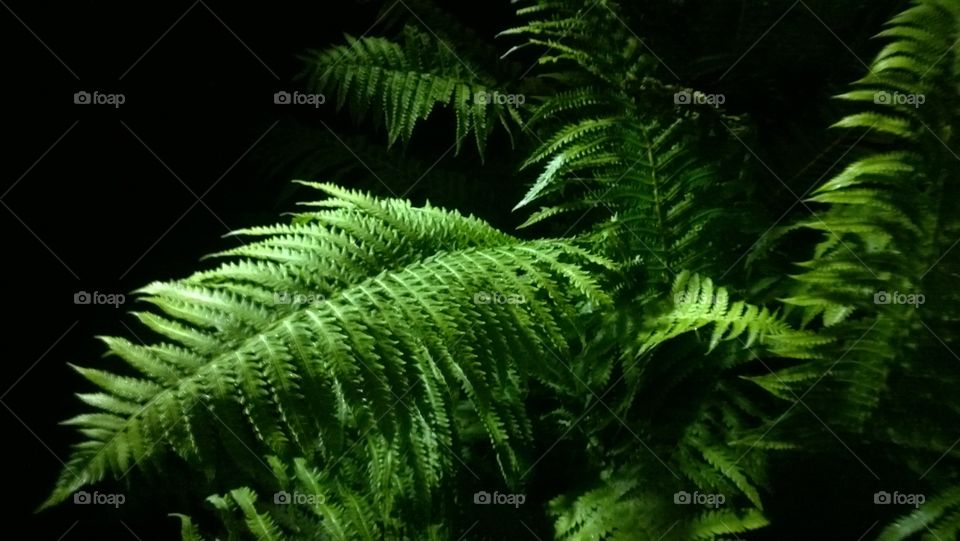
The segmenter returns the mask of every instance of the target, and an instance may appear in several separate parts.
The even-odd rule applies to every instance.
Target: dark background
[[[176,537],[178,524],[144,493],[129,493],[123,510],[67,504],[33,515],[52,486],[76,434],[56,424],[81,410],[73,393],[86,388],[67,363],[95,366],[103,350],[95,335],[131,335],[131,291],[153,280],[180,277],[196,269],[200,256],[229,247],[234,240],[220,238],[229,229],[274,221],[299,195],[273,166],[289,159],[284,150],[292,132],[322,133],[324,123],[340,133],[353,128],[330,109],[274,105],[273,92],[303,88],[294,78],[304,67],[297,54],[340,41],[343,32],[361,36],[375,20],[379,3],[282,2],[48,3],[6,0],[0,6],[0,35],[3,43],[2,128],[5,133],[0,170],[0,226],[3,242],[5,368],[0,376],[0,427],[5,438],[5,511],[30,539],[143,539]],[[839,116],[828,98],[864,71],[855,56],[869,60],[878,45],[867,39],[903,2],[885,1],[857,10],[834,12],[829,2],[810,2],[823,22],[798,6],[767,34],[763,34],[793,2],[780,2],[756,17],[738,11],[742,3],[731,1],[725,17],[718,20],[710,8],[690,7],[684,16],[699,17],[707,32],[698,36],[673,35],[669,10],[650,16],[651,44],[690,86],[727,93],[729,110],[755,118],[753,145],[759,157],[800,192],[830,169],[838,154],[824,128]],[[874,520],[857,514],[872,507],[821,488],[850,483],[870,484],[872,477],[851,457],[849,464],[798,463],[785,465],[777,502],[787,502],[770,511],[785,524],[762,538],[806,538],[832,529],[839,539],[857,539]],[[499,226],[516,225],[508,212],[523,190],[522,182],[508,177],[496,179],[489,198],[462,209],[488,217]],[[451,8],[486,37],[512,23],[508,1],[478,3],[451,2]],[[701,70],[688,59],[713,47],[710,39],[726,40],[731,49],[755,48],[721,81],[716,70]],[[419,151],[426,156],[443,156],[452,139],[452,128],[446,125],[422,136]],[[128,304],[120,308],[73,304],[77,291],[127,294]],[[127,102],[120,107],[73,104],[74,92],[124,93]],[[770,212],[778,217],[792,202],[772,178]],[[824,523],[800,518],[822,516],[839,504],[851,509],[847,520]],[[784,140],[768,139],[768,133],[788,133]],[[467,151],[462,158],[470,163],[478,158]],[[754,163],[760,176],[770,174]]]

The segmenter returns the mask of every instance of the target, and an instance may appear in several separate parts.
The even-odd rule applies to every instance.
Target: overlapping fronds
[[[554,516],[558,539],[583,541],[600,539],[619,540],[649,539],[682,540],[721,538],[725,535],[734,535],[765,526],[768,522],[757,509],[740,510],[731,508],[720,493],[692,489],[671,491],[668,487],[671,483],[657,483],[650,480],[664,477],[651,471],[634,470],[630,471],[610,471],[604,475],[599,486],[576,497],[564,496],[551,501],[551,511]],[[679,481],[673,486],[683,486]]]
[[[797,284],[784,301],[802,308],[805,323],[818,317],[840,337],[833,359],[794,368],[779,375],[779,380],[766,379],[767,388],[790,389],[790,394],[812,392],[808,401],[821,404],[838,425],[857,431],[864,429],[885,397],[897,392],[888,385],[901,379],[892,375],[909,367],[908,355],[942,334],[952,341],[957,295],[945,285],[945,274],[955,273],[957,257],[948,249],[960,234],[960,218],[946,202],[956,197],[958,187],[954,179],[960,169],[948,142],[958,118],[954,109],[957,54],[950,47],[959,35],[960,5],[946,1],[920,1],[893,19],[879,37],[890,40],[870,66],[870,74],[854,84],[855,89],[838,97],[855,104],[860,110],[843,118],[836,127],[866,132],[865,141],[877,141],[871,150],[864,149],[848,166],[815,190],[809,202],[830,205],[802,223],[806,227],[823,232],[825,238],[795,277]],[[950,354],[944,348],[935,358]]]
[[[276,486],[269,493],[259,494],[247,487],[233,489],[224,494],[211,496],[206,501],[218,511],[222,524],[222,531],[231,538],[254,539],[258,541],[270,541],[308,539],[325,539],[341,541],[413,538],[438,541],[447,538],[448,532],[444,524],[429,524],[411,528],[409,516],[391,516],[393,502],[380,498],[384,493],[376,490],[378,481],[389,481],[389,474],[397,474],[395,469],[382,478],[367,477],[359,464],[353,463],[351,467],[357,467],[354,478],[332,479],[328,472],[322,472],[310,466],[306,459],[296,458],[288,465],[273,457],[269,457],[270,466],[276,477]],[[189,516],[177,515],[181,522],[184,541],[201,541],[204,537],[201,532],[202,528]]]
[[[510,537],[487,532],[469,491],[479,482],[522,492],[539,499],[514,514],[552,521],[554,537],[571,540],[732,539],[769,524],[780,452],[823,451],[825,442],[858,457],[868,447],[871,460],[885,461],[914,476],[927,501],[878,531],[881,540],[952,539],[960,535],[960,161],[954,148],[960,123],[960,0],[917,0],[890,22],[868,74],[838,98],[852,110],[835,125],[858,138],[842,165],[803,202],[802,220],[756,213],[754,195],[770,188],[755,181],[751,167],[762,155],[742,147],[740,118],[662,75],[666,66],[636,32],[646,6],[628,6],[611,0],[532,0],[519,10],[522,22],[500,35],[515,42],[508,60],[541,50],[544,54],[520,77],[478,59],[491,53],[490,43],[458,53],[451,44],[464,22],[445,13],[438,2],[383,6],[389,32],[407,24],[396,37],[348,37],[345,43],[309,56],[311,85],[360,117],[372,113],[386,129],[388,145],[408,142],[416,128],[442,106],[453,112],[457,149],[472,134],[480,152],[499,121],[508,131],[520,124],[530,153],[524,161],[503,157],[501,169],[484,169],[510,180],[502,170],[519,165],[536,178],[514,210],[538,205],[525,226],[548,221],[565,231],[561,239],[521,240],[474,218],[328,185],[303,183],[327,195],[285,223],[236,231],[248,241],[214,257],[227,261],[178,281],[152,283],[139,292],[151,309],[134,314],[151,334],[148,342],[105,336],[111,355],[123,362],[75,368],[97,389],[78,396],[91,408],[66,422],[82,435],[46,506],[62,501],[83,485],[176,463],[219,514],[219,527],[193,509],[181,517],[184,539],[448,539]],[[353,147],[404,194],[423,183],[404,155]],[[327,156],[330,147],[310,146],[300,154],[310,171],[357,177],[357,162]],[[738,272],[754,239],[759,247],[750,258],[774,257],[767,249],[789,236],[804,239],[772,265]],[[551,533],[549,524],[517,521],[516,532]],[[715,71],[716,58],[691,58],[683,62],[696,73],[698,64]],[[769,273],[799,259],[792,276]],[[546,463],[570,469],[559,477]]]
[[[510,124],[521,122],[517,104],[498,99],[503,92],[493,79],[467,63],[447,44],[409,25],[404,31],[399,42],[379,37],[346,38],[346,44],[315,52],[309,57],[311,85],[318,91],[334,95],[338,108],[348,104],[353,112],[362,119],[373,105],[380,110],[390,143],[410,140],[416,124],[429,117],[438,105],[450,106],[456,118],[455,138],[457,151],[466,137],[472,133],[481,155],[490,132],[498,121],[510,132]]]
[[[743,249],[744,227],[737,223],[733,202],[740,191],[707,156],[711,153],[708,133],[721,127],[709,125],[717,111],[698,113],[699,108],[677,98],[679,89],[655,80],[662,65],[633,32],[616,2],[540,1],[519,11],[534,20],[505,33],[523,37],[528,45],[547,48],[540,63],[559,63],[561,88],[535,108],[528,124],[537,146],[522,168],[540,167],[539,176],[516,208],[541,204],[524,225],[568,215],[571,227],[602,223],[603,237],[622,261],[633,260],[652,281],[658,281],[666,290],[675,272],[686,270],[719,276],[732,268]],[[716,242],[717,235],[725,238],[725,242]]]
[[[597,217],[607,215],[607,220],[601,223],[607,238],[622,243],[624,252],[632,254],[654,279],[667,283],[678,270],[720,274],[728,270],[737,246],[732,235],[728,243],[714,242],[706,231],[733,231],[734,213],[718,204],[730,195],[715,169],[704,163],[697,155],[696,130],[690,121],[682,118],[667,121],[646,117],[638,107],[627,100],[588,88],[561,94],[547,102],[537,113],[545,119],[567,118],[562,126],[530,157],[525,166],[541,165],[543,170],[518,207],[526,206],[536,201],[559,202],[542,208],[531,216],[526,225],[567,212],[594,210]]]
[[[231,453],[256,473],[259,454],[310,456],[318,464],[332,464],[359,440],[405,453],[418,496],[425,502],[448,473],[457,428],[450,419],[457,400],[469,401],[489,436],[504,476],[515,479],[522,458],[519,452],[532,435],[522,401],[529,378],[562,383],[547,351],[565,351],[577,312],[607,302],[594,277],[581,267],[606,263],[569,243],[558,241],[518,241],[476,220],[429,207],[414,208],[404,201],[375,199],[328,185],[314,185],[334,197],[314,204],[320,209],[295,216],[293,224],[251,228],[237,232],[259,239],[220,255],[241,258],[183,280],[152,284],[141,291],[160,311],[137,313],[139,320],[165,340],[146,346],[117,337],[104,338],[110,350],[141,374],[130,378],[99,367],[79,370],[101,389],[81,396],[94,410],[69,420],[88,438],[77,446],[48,504],[60,501],[77,488],[171,451],[198,465],[213,465],[219,450],[239,442],[256,453]]]
[[[640,75],[652,75],[657,67],[657,60],[630,28],[618,2],[612,1],[568,0],[534,0],[516,12],[525,23],[502,32],[500,36],[520,36],[525,41],[523,47],[532,45],[544,48],[546,52],[537,58],[540,65],[558,64],[562,69],[574,66],[578,69],[570,74],[575,80],[586,75],[603,81],[616,88],[621,88],[627,81]]]
[[[586,438],[605,435],[594,451],[597,464],[616,464],[616,473],[608,469],[597,486],[575,497],[569,494],[557,498],[552,505],[558,534],[565,539],[629,539],[636,538],[707,539],[766,526],[761,490],[766,484],[766,454],[753,452],[745,437],[766,419],[772,402],[741,376],[748,368],[768,370],[784,359],[818,359],[830,338],[792,328],[780,315],[741,301],[732,302],[726,288],[715,287],[710,279],[684,272],[677,276],[668,299],[647,299],[612,315],[595,338],[596,348],[586,350],[579,380],[598,390],[585,392],[584,413],[572,412]],[[619,367],[603,361],[615,353],[621,358]],[[610,415],[586,416],[593,407],[608,411]]]

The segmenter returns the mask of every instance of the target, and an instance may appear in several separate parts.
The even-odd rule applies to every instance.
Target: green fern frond
[[[910,539],[921,539],[925,541],[930,541],[940,539],[956,539],[960,533],[960,488],[955,487],[947,490],[926,501],[912,512],[898,519],[883,530],[876,541],[904,541]]]
[[[526,221],[526,225],[557,215],[574,202],[609,217],[600,227],[609,229],[608,237],[617,237],[625,253],[643,253],[643,265],[656,280],[667,281],[674,269],[719,274],[729,269],[737,246],[733,243],[718,245],[704,235],[705,231],[731,228],[735,215],[718,204],[723,198],[723,188],[716,171],[697,158],[689,121],[681,119],[671,121],[637,120],[644,116],[636,106],[617,97],[584,91],[572,95],[562,95],[558,100],[579,102],[589,100],[606,106],[592,117],[587,107],[581,113],[587,116],[559,128],[526,162],[525,167],[541,163],[544,168],[517,208],[539,201],[563,201],[560,207],[546,207]],[[564,110],[569,106],[548,100],[543,107]]]
[[[727,290],[722,287],[714,287],[712,280],[684,271],[676,277],[671,293],[673,297],[672,308],[666,313],[645,322],[646,330],[637,333],[633,352],[640,357],[671,338],[709,326],[714,328],[710,336],[708,351],[714,350],[722,341],[738,340],[745,347],[751,347],[756,341],[762,343],[770,353],[784,357],[797,359],[817,357],[817,347],[829,342],[830,338],[803,331],[794,330],[783,318],[763,307],[754,306],[741,301],[731,303]]]
[[[638,75],[653,75],[658,69],[657,61],[629,29],[627,18],[617,1],[592,2],[588,0],[532,0],[531,5],[517,9],[517,16],[529,19],[526,23],[501,32],[500,36],[520,36],[529,44],[546,50],[538,59],[540,65],[572,65],[598,79],[618,88],[626,81]]]
[[[654,471],[626,471],[608,472],[603,477],[599,486],[576,497],[564,496],[550,501],[550,512],[555,518],[556,539],[582,541],[603,539],[616,540],[651,539],[676,540],[707,539],[722,539],[729,535],[758,529],[769,523],[757,509],[738,510],[729,508],[729,502],[720,499],[721,494],[690,492],[683,490],[665,490],[669,483],[651,482],[662,477]]]
[[[555,382],[562,373],[550,361],[554,352],[566,352],[578,306],[599,306],[609,302],[594,277],[583,268],[607,262],[565,241],[518,241],[476,220],[429,207],[413,208],[408,202],[375,198],[329,185],[313,184],[332,198],[316,203],[323,210],[295,216],[293,224],[248,229],[240,232],[261,239],[224,253],[242,259],[182,280],[150,285],[142,291],[163,315],[147,314],[140,319],[165,340],[158,345],[136,346],[119,339],[108,339],[112,352],[143,372],[142,378],[117,377],[104,370],[80,369],[102,391],[81,396],[95,411],[69,420],[90,438],[77,446],[48,504],[57,503],[80,487],[172,451],[201,465],[217,447],[216,434],[264,454],[316,456],[320,464],[334,460],[346,450],[351,434],[396,445],[409,456],[418,493],[426,500],[447,473],[457,429],[450,420],[458,396],[473,405],[507,479],[516,479],[522,460],[519,453],[531,436],[522,401],[527,377]]]
[[[820,411],[831,411],[831,426],[841,426],[860,433],[873,421],[884,434],[890,418],[874,418],[885,396],[898,393],[895,375],[906,368],[904,354],[923,348],[923,343],[934,339],[923,326],[949,336],[950,332],[940,318],[955,297],[939,286],[956,265],[949,248],[960,232],[960,221],[942,202],[956,198],[957,186],[953,179],[960,170],[952,151],[946,146],[958,117],[950,104],[958,98],[955,85],[958,56],[951,46],[960,34],[960,7],[953,1],[921,0],[893,19],[879,36],[890,40],[871,65],[869,74],[854,85],[855,89],[839,97],[867,111],[853,113],[837,123],[838,127],[856,130],[879,140],[879,150],[864,152],[842,171],[816,189],[810,203],[829,205],[812,219],[802,222],[806,228],[822,231],[825,238],[795,277],[796,285],[784,301],[801,308],[806,324],[819,317],[834,335],[848,337],[838,342],[832,359],[794,368],[756,380],[775,393],[793,394],[814,391],[807,400]],[[934,288],[941,293],[921,310],[888,297],[908,294],[920,298]]]
[[[347,104],[359,118],[363,118],[372,105],[380,105],[383,112],[382,120],[391,145],[397,141],[409,141],[417,124],[429,117],[437,105],[450,106],[456,118],[455,144],[458,153],[464,139],[473,132],[479,152],[483,154],[487,137],[497,121],[509,130],[509,124],[522,122],[516,103],[501,103],[497,96],[504,93],[492,78],[480,74],[478,69],[465,63],[447,44],[411,27],[406,27],[400,43],[383,38],[372,37],[354,38],[347,35],[347,44],[316,52],[308,59],[312,65],[310,76],[311,85],[319,92],[335,93],[338,109]]]
[[[345,482],[334,482],[326,475],[308,467],[305,459],[297,458],[287,465],[275,457],[269,457],[278,483],[275,490],[261,498],[249,488],[234,489],[223,495],[212,496],[207,500],[221,513],[226,534],[234,538],[251,538],[261,541],[283,539],[318,539],[344,541],[375,541],[379,539],[410,538],[438,541],[448,537],[442,524],[428,524],[414,529],[405,524],[410,517],[390,516],[392,505],[380,498],[374,480],[363,486],[363,473],[361,464],[345,456],[355,477]],[[185,527],[189,526],[192,535],[197,535],[198,528],[187,517],[180,517]]]

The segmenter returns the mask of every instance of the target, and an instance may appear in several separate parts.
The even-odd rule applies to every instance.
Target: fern
[[[605,240],[612,240],[619,259],[630,260],[654,281],[667,285],[675,273],[685,270],[719,276],[730,268],[742,247],[737,242],[713,243],[706,230],[735,239],[745,232],[730,207],[738,194],[734,186],[721,178],[720,168],[704,159],[713,142],[707,132],[720,125],[691,111],[680,113],[673,108],[675,88],[655,82],[660,63],[631,32],[616,2],[538,2],[520,11],[520,15],[537,15],[539,19],[504,34],[525,36],[529,44],[545,47],[540,63],[556,63],[563,68],[563,81],[570,86],[545,99],[534,111],[529,123],[538,146],[522,167],[541,166],[540,175],[516,208],[526,207],[535,202],[546,203],[528,218],[526,226],[574,212],[595,211],[591,216],[607,215],[598,228]]]
[[[584,413],[572,412],[573,417],[584,417],[600,403],[612,414],[578,423],[584,438],[603,433],[603,445],[594,450],[596,464],[617,464],[602,471],[597,486],[575,497],[566,494],[551,503],[560,539],[618,539],[622,538],[705,539],[757,529],[767,524],[761,491],[765,486],[765,456],[750,455],[752,444],[747,437],[763,420],[771,405],[743,378],[744,366],[762,363],[757,355],[798,359],[819,357],[830,338],[794,329],[780,316],[741,301],[731,302],[727,290],[698,275],[682,273],[675,280],[667,300],[641,299],[622,312],[612,312],[579,364],[588,370],[577,378],[587,386]],[[715,501],[713,509],[681,499],[699,496]],[[619,368],[597,360],[610,358],[615,351],[621,360]]]
[[[842,336],[832,360],[801,366],[765,379],[775,387],[789,381],[790,393],[798,396],[829,371],[829,376],[814,387],[808,401],[823,404],[819,411],[830,411],[836,423],[855,431],[864,430],[872,422],[887,432],[892,418],[873,419],[884,397],[898,392],[887,385],[901,380],[900,372],[907,369],[910,354],[937,340],[927,329],[951,342],[952,303],[957,298],[942,287],[945,277],[953,274],[956,257],[948,250],[960,231],[956,216],[942,204],[955,190],[951,175],[957,170],[955,159],[945,144],[957,116],[946,105],[956,98],[953,87],[945,82],[955,79],[953,53],[945,42],[957,34],[958,9],[954,2],[923,1],[894,18],[880,37],[894,38],[876,57],[869,75],[855,84],[855,89],[839,97],[868,108],[869,112],[850,114],[835,125],[882,137],[885,146],[859,157],[815,191],[810,203],[828,204],[829,208],[801,225],[824,233],[826,239],[817,246],[813,260],[802,263],[795,288],[787,294],[786,302],[801,307],[806,323],[819,316],[833,335]],[[920,309],[884,297],[897,294],[929,297],[931,302]],[[925,104],[908,103],[910,96],[926,100]],[[913,401],[918,397],[904,396],[904,400]]]
[[[519,452],[531,433],[521,402],[528,376],[551,380],[556,370],[549,365],[545,347],[563,352],[577,303],[606,303],[593,277],[577,266],[605,262],[568,243],[553,241],[518,242],[474,220],[428,207],[418,209],[399,201],[374,199],[327,185],[313,185],[334,197],[316,204],[324,209],[295,216],[294,224],[250,229],[238,232],[264,238],[223,254],[243,258],[177,282],[152,284],[141,291],[164,314],[142,313],[137,316],[166,341],[143,347],[118,338],[105,339],[111,351],[143,374],[135,379],[100,370],[80,369],[101,391],[81,396],[95,411],[70,419],[90,439],[78,445],[48,504],[59,502],[79,487],[171,451],[200,466],[213,458],[217,434],[239,438],[245,446],[286,457],[307,453],[328,464],[348,450],[355,436],[409,454],[412,482],[423,499],[439,487],[450,465],[456,429],[450,418],[458,396],[472,404],[487,431],[506,479],[516,478],[521,462]],[[507,305],[474,303],[474,294],[516,294],[523,302]],[[324,300],[309,304],[277,304],[276,295]],[[241,455],[238,466],[256,469],[255,462]]]
[[[483,154],[487,137],[497,121],[509,131],[511,122],[521,123],[520,114],[515,105],[503,103],[493,97],[501,93],[494,80],[481,74],[457,55],[446,42],[439,41],[412,26],[406,26],[400,43],[383,38],[366,37],[357,39],[347,35],[347,44],[313,53],[309,59],[311,66],[310,84],[320,92],[335,92],[338,109],[346,104],[360,117],[364,117],[372,104],[382,105],[383,121],[390,143],[410,140],[417,123],[428,118],[438,104],[451,106],[456,118],[455,144],[458,153],[464,138],[473,133],[479,152]]]
[[[687,2],[655,2],[642,6],[608,0],[530,0],[518,8],[519,23],[501,33],[504,56],[431,0],[381,10],[383,37],[358,37],[307,56],[309,84],[361,118],[370,115],[386,129],[387,150],[348,136],[349,146],[386,174],[365,184],[433,197],[437,181],[463,189],[456,202],[504,195],[475,179],[492,174],[527,190],[513,208],[526,216],[522,239],[459,213],[327,184],[299,183],[324,195],[283,223],[237,230],[244,243],[211,257],[219,263],[181,279],[150,284],[138,291],[148,309],[134,314],[151,335],[147,343],[103,336],[112,364],[74,367],[94,388],[78,395],[88,409],[67,421],[82,436],[44,507],[57,504],[84,486],[111,478],[140,484],[126,473],[180,470],[190,481],[184,495],[208,506],[177,512],[183,539],[502,539],[530,533],[572,540],[657,539],[739,539],[782,519],[782,471],[806,460],[868,450],[873,459],[905,476],[928,500],[913,511],[884,514],[879,540],[952,539],[960,535],[957,369],[960,262],[956,142],[960,1],[916,0],[878,34],[884,43],[865,76],[837,98],[846,113],[833,127],[854,136],[830,178],[812,188],[801,219],[767,215],[761,155],[743,147],[755,120],[719,107],[678,103],[731,52],[683,60],[685,78],[671,71],[637,30],[655,25],[660,13],[689,13]],[[443,106],[454,116],[453,148],[472,135],[482,158],[498,121],[514,143],[496,168],[465,161],[459,169],[434,173],[417,192],[423,167],[405,151],[415,132]],[[353,161],[329,155],[345,141],[333,133],[321,140],[306,134],[289,153],[307,176],[367,177]],[[530,496],[530,504],[512,511],[517,524],[487,520],[472,491],[501,487]],[[528,100],[524,105],[477,98],[509,91]],[[533,228],[561,233],[535,239]],[[530,52],[536,65],[521,73]]]

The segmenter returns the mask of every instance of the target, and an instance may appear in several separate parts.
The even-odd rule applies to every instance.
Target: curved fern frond
[[[650,54],[641,41],[629,28],[618,2],[606,0],[601,2],[585,0],[532,0],[531,5],[517,9],[517,16],[530,19],[524,24],[501,32],[500,36],[519,36],[525,39],[526,44],[544,48],[546,52],[537,59],[540,65],[569,64],[619,89],[628,80],[641,75],[654,75],[659,62]]]
[[[751,454],[752,446],[744,437],[763,423],[775,403],[744,378],[758,367],[767,372],[767,363],[757,361],[763,355],[775,366],[787,359],[819,359],[829,338],[792,328],[780,314],[740,301],[733,302],[725,287],[715,287],[710,279],[686,272],[677,276],[668,299],[650,298],[612,313],[597,332],[593,345],[574,366],[585,368],[578,380],[597,390],[584,401],[585,412],[601,403],[612,415],[583,419],[576,425],[586,439],[605,435],[595,457],[597,464],[616,464],[616,473],[605,469],[599,487],[575,497],[563,495],[551,504],[561,539],[631,539],[635,538],[716,539],[767,525],[761,491],[766,485],[766,456],[761,453]],[[620,357],[620,366],[598,360],[615,356]],[[709,497],[714,507],[706,507],[700,497]]]
[[[441,525],[430,525],[422,530],[407,531],[402,520],[384,513],[391,506],[379,498],[373,486],[362,487],[362,492],[352,489],[349,483],[333,481],[329,476],[309,467],[303,458],[295,458],[289,467],[272,456],[270,461],[275,473],[277,483],[274,491],[261,497],[249,488],[234,489],[222,495],[211,496],[207,499],[221,515],[223,528],[230,538],[251,538],[261,541],[307,539],[330,539],[340,541],[373,541],[386,538],[402,538],[406,535],[415,535],[419,539],[443,539]],[[185,516],[182,522],[196,532],[200,530]],[[354,473],[362,480],[364,472],[358,469]]]
[[[939,494],[924,502],[914,511],[898,519],[881,532],[876,541],[905,541],[911,539],[921,539],[925,541],[931,541],[939,539],[954,539],[960,536],[960,488],[955,487]]]
[[[509,131],[511,124],[521,122],[517,100],[500,100],[499,95],[505,95],[495,81],[461,59],[448,44],[408,25],[404,31],[400,43],[377,37],[346,38],[347,44],[312,53],[308,60],[311,64],[310,82],[317,91],[335,94],[338,109],[347,104],[358,117],[363,118],[372,104],[381,106],[389,143],[410,140],[417,123],[428,118],[438,105],[450,106],[456,118],[455,145],[458,153],[464,138],[473,133],[479,152],[483,154],[487,137],[498,121]]]
[[[960,5],[953,1],[921,0],[890,21],[880,37],[890,40],[870,66],[870,73],[840,98],[860,108],[835,126],[866,133],[866,140],[876,139],[876,149],[866,150],[844,169],[815,190],[809,202],[829,206],[801,225],[822,232],[825,238],[817,247],[811,260],[800,264],[795,286],[784,301],[801,309],[805,323],[818,318],[834,335],[847,337],[837,343],[833,360],[793,368],[781,374],[782,382],[765,383],[796,393],[813,392],[806,400],[833,417],[832,425],[860,432],[874,422],[878,436],[885,440],[892,431],[912,431],[894,416],[876,413],[922,400],[924,395],[905,391],[918,388],[908,352],[931,351],[925,373],[952,380],[952,357],[946,350],[954,344],[957,296],[951,286],[960,262],[951,247],[960,235],[960,218],[947,201],[955,201],[960,187],[954,180],[960,171],[955,153],[949,147],[960,119],[955,109],[958,56],[952,45],[960,35]]]
[[[632,261],[666,290],[675,273],[685,269],[719,277],[736,264],[748,229],[739,224],[734,207],[740,187],[725,180],[711,158],[712,132],[722,127],[709,125],[716,112],[700,112],[694,105],[681,112],[677,105],[675,88],[659,82],[655,76],[662,65],[628,27],[629,23],[617,2],[600,2],[537,0],[519,13],[535,19],[526,25],[509,30],[504,34],[521,36],[530,44],[548,49],[540,63],[559,63],[561,74],[548,74],[564,83],[535,108],[528,127],[538,144],[522,168],[540,167],[540,174],[515,209],[538,202],[544,206],[524,223],[524,227],[581,208],[588,210],[569,226],[599,224],[601,242],[607,245],[620,261]]]
[[[47,505],[61,501],[79,487],[172,452],[198,465],[210,464],[222,450],[254,481],[259,481],[258,455],[308,456],[319,465],[331,465],[357,441],[376,442],[408,456],[413,485],[424,502],[448,474],[458,427],[451,420],[455,404],[461,400],[471,404],[485,429],[506,480],[516,479],[522,463],[520,452],[532,435],[522,402],[529,380],[538,379],[555,384],[569,378],[549,362],[555,352],[567,352],[578,312],[608,303],[595,278],[582,267],[608,263],[566,241],[518,241],[477,220],[429,207],[415,208],[405,201],[378,199],[329,185],[312,184],[332,197],[314,204],[321,210],[296,215],[293,224],[251,228],[237,232],[259,239],[221,254],[239,259],[179,281],[153,284],[141,290],[160,313],[142,313],[139,319],[165,341],[155,345],[137,345],[119,338],[105,339],[112,352],[143,375],[132,378],[102,370],[80,369],[102,391],[81,396],[95,411],[70,420],[88,439],[77,446]],[[237,440],[253,454],[235,450]]]
[[[723,494],[706,491],[668,490],[664,486],[650,482],[652,478],[662,478],[651,471],[628,471],[606,472],[599,486],[574,498],[565,495],[550,502],[550,510],[555,519],[556,539],[574,541],[604,539],[614,540],[657,539],[683,541],[695,539],[723,539],[725,535],[734,535],[766,526],[768,522],[758,509],[743,510],[730,508]]]

